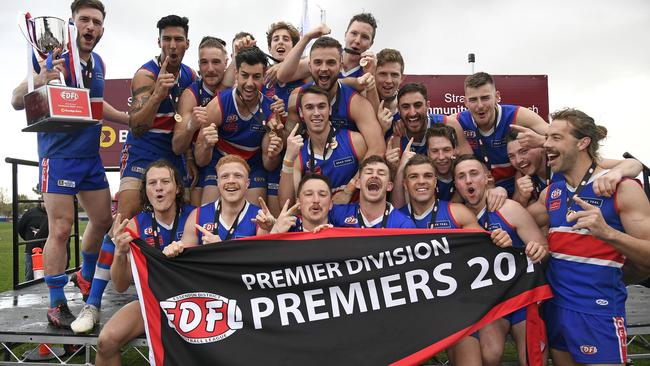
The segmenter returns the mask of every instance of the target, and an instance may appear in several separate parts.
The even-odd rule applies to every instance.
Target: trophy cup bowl
[[[21,131],[27,132],[69,132],[97,124],[98,120],[93,120],[88,89],[66,86],[64,78],[60,77],[63,85],[54,85],[59,83],[55,80],[32,91],[24,96],[24,102],[28,126]],[[51,69],[53,55],[57,49],[60,56],[68,52],[70,42],[67,22],[60,18],[48,16],[33,17],[23,14],[23,19],[19,18],[19,28],[28,43],[42,58],[46,58],[46,68]],[[30,52],[27,62],[33,62]],[[71,52],[68,59],[74,57]]]
[[[21,27],[24,36],[32,46],[44,59],[47,55],[59,48],[63,54],[67,49],[67,44],[68,42],[66,22],[62,19],[54,17],[43,16],[30,19],[33,25],[33,32],[30,34],[26,34]]]

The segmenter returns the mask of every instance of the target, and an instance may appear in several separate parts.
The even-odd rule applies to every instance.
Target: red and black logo
[[[205,292],[196,292],[182,294],[160,302],[160,305],[167,317],[169,326],[174,329],[186,342],[194,344],[202,344],[216,342],[226,338],[243,327],[242,313],[235,300],[229,299],[216,294]]]

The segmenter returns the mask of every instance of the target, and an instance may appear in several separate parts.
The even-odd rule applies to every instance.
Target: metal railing
[[[19,193],[18,170],[20,166],[38,167],[38,162],[6,157],[5,162],[11,164],[12,170],[12,222],[13,262],[12,270],[13,280],[13,289],[15,290],[29,286],[43,281],[43,278],[20,282],[19,265],[20,250],[22,246],[37,242],[42,242],[44,239],[37,239],[26,241],[20,240],[18,226],[19,218],[19,204],[24,203],[41,203],[42,200],[19,199]],[[74,239],[74,258],[76,258],[76,263],[80,264],[80,246],[78,204],[76,197],[74,198],[74,215],[73,226],[71,232],[70,239]],[[72,273],[79,268],[68,268],[65,273]]]

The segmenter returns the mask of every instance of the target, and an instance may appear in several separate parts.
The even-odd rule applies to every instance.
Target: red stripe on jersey
[[[516,108],[512,118],[511,125],[517,125],[517,119],[518,113],[521,107],[520,106],[516,106],[518,107]]]
[[[257,147],[252,151],[243,150],[236,147],[231,144],[223,139],[219,139],[217,143],[217,148],[225,153],[230,154],[237,155],[241,157],[245,160],[252,158],[256,154],[260,147]]]
[[[514,177],[516,172],[515,168],[511,166],[505,167],[495,167],[493,166],[491,170],[492,175],[496,183],[497,182],[509,178]]]
[[[568,255],[589,258],[593,258],[617,262],[623,264],[626,259],[615,248],[603,241],[597,239],[591,235],[587,234],[579,234],[567,232],[562,232],[556,231],[549,234],[548,242],[550,251]]]
[[[155,129],[159,129],[169,131],[173,131],[174,125],[175,125],[175,121],[172,116],[163,116],[159,117],[154,117],[152,128]]]
[[[99,101],[91,101],[91,111],[93,119],[100,120],[104,119],[103,118],[103,100]]]

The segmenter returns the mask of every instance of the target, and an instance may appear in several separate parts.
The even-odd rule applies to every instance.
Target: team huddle
[[[493,78],[483,71],[466,77],[464,85],[466,110],[455,115],[429,114],[428,92],[423,84],[402,82],[405,63],[398,49],[371,50],[378,23],[370,13],[353,15],[344,33],[344,44],[329,36],[330,30],[324,23],[301,35],[293,25],[282,21],[271,24],[266,35],[266,53],[249,32],[235,34],[230,59],[223,39],[206,35],[198,45],[198,73],[182,62],[188,47],[188,19],[171,14],[157,21],[159,55],[143,64],[132,77],[132,102],[128,113],[120,112],[103,100],[105,67],[102,58],[92,51],[104,32],[105,6],[98,0],[75,0],[71,7],[84,77],[89,79],[93,118],[128,123],[131,129],[123,146],[117,212],[112,220],[110,192],[99,154],[101,124],[74,133],[38,133],[41,186],[50,224],[45,250],[45,280],[50,292],[49,323],[79,333],[91,332],[99,322],[102,295],[110,279],[116,291],[125,291],[132,283],[128,244],[138,237],[170,257],[179,256],[188,247],[271,233],[323,231],[331,227],[473,229],[488,231],[495,246],[520,248],[534,263],[544,262],[554,297],[543,305],[550,353],[555,365],[592,364],[622,364],[626,363],[625,304],[627,295],[623,278],[641,278],[650,272],[650,227],[641,224],[650,216],[650,205],[636,179],[642,167],[636,160],[611,160],[600,157],[597,148],[608,132],[584,112],[568,108],[552,113],[550,124],[528,108],[502,104]],[[508,333],[516,342],[519,364],[526,365],[526,312],[523,308],[464,338],[447,350],[453,365],[499,365]],[[96,365],[120,365],[120,347],[144,332],[144,320],[137,300],[116,312],[100,331]],[[77,317],[71,314],[62,288],[70,281],[65,273],[65,248],[74,216],[73,199],[76,194],[90,218],[82,240],[83,267],[71,277],[87,302]],[[64,76],[67,84],[72,85],[68,53],[55,60],[50,70],[36,60],[35,87]],[[21,110],[27,89],[25,81],[15,88],[11,105]],[[308,56],[301,57],[312,40]]]

